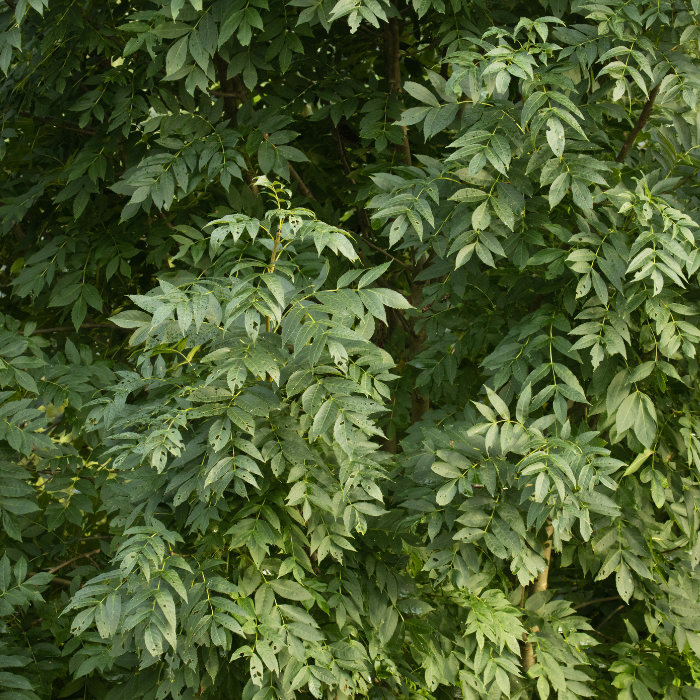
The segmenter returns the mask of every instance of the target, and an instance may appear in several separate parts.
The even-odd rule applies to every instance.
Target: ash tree
[[[700,0],[158,0],[1,0],[0,7],[0,518],[0,700],[182,700],[230,698],[237,700],[501,700],[604,698],[624,700],[700,700],[700,286]]]

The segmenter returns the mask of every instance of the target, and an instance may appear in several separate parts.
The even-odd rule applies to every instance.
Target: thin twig
[[[634,144],[639,134],[646,124],[652,112],[655,100],[660,88],[661,82],[653,88],[646,103],[643,108],[639,118],[633,128],[629,133],[627,139],[615,161],[621,163],[624,161]]]
[[[617,608],[605,618],[601,624],[596,628],[596,632],[600,630],[614,615],[625,607],[624,605],[625,604],[621,605]]]
[[[695,172],[689,175],[684,178],[679,182],[677,184],[674,189],[678,189],[684,185],[690,180],[696,177],[700,169],[696,169]]]
[[[352,184],[356,185],[355,179],[351,177],[351,170],[345,154],[345,150],[340,132],[336,126],[334,126],[333,131],[335,136],[344,170]],[[366,212],[363,208],[358,207],[357,210],[358,220],[360,225],[363,239],[371,229],[369,218]]]
[[[592,604],[605,602],[622,599],[618,596],[611,596],[609,597],[595,599],[573,606],[573,610],[577,610]]]
[[[365,24],[361,24],[358,29],[370,37],[375,41],[382,44],[383,39],[377,34],[366,28]]]
[[[292,165],[291,163],[288,163],[289,170],[291,175],[297,182],[304,196],[315,201],[316,199],[312,192],[304,182]]]
[[[399,320],[404,329],[411,338],[415,338],[416,334],[414,330],[410,325],[403,315],[399,310],[393,309],[389,309]],[[481,485],[472,484],[472,487],[480,487]]]
[[[224,108],[226,115],[229,119],[234,127],[237,126],[237,117],[238,105],[237,101],[241,98],[235,93],[235,89],[232,81],[227,78],[228,63],[217,53],[214,58],[214,62],[216,67],[216,75],[222,90],[219,94],[225,97],[224,102]]]
[[[410,271],[411,266],[405,263],[384,249],[376,245],[370,241],[366,237],[362,237],[362,241],[371,248],[378,252],[382,253],[393,260],[406,269]]]
[[[227,115],[235,126],[237,123],[237,109],[234,98],[238,98],[242,104],[248,101],[248,96],[243,85],[237,75],[232,81],[226,77],[227,73],[227,66],[225,61],[217,54],[216,59],[218,78],[221,87],[225,88],[226,92],[216,93],[212,92],[212,94],[220,94],[225,97],[224,107]],[[315,201],[314,195],[299,175],[292,165],[288,162],[290,174],[297,182],[304,196]],[[249,184],[255,195],[259,194],[257,185],[252,184],[252,178]],[[251,164],[247,159],[247,164],[252,172]]]
[[[165,223],[170,229],[175,229],[167,218],[165,214],[162,210],[158,210],[158,215],[163,219]]]
[[[350,176],[351,170],[345,154],[341,136],[337,127],[338,126],[334,126],[333,130],[338,146],[342,164],[345,171],[354,186],[357,182]]]
[[[101,549],[99,548],[90,552],[81,554],[75,557],[60,564],[53,568],[47,571],[52,574],[58,570],[71,563],[79,559],[84,558],[90,558],[94,554],[100,553]]]
[[[80,127],[77,123],[72,122],[58,122],[49,118],[40,117],[33,115],[29,112],[25,111],[19,111],[18,116],[31,119],[54,127],[86,135],[93,136],[97,134],[96,129]]]
[[[72,582],[67,579],[57,577],[53,577],[50,582],[53,583],[57,583],[66,586],[70,586]],[[32,577],[41,572],[35,572],[29,573],[27,578],[28,580]]]
[[[31,335],[37,335],[58,332],[76,331],[75,326],[71,325],[70,326],[66,326],[38,329],[33,331]],[[117,325],[109,323],[84,323],[79,327],[80,329],[87,328],[106,328],[122,330],[128,330],[126,329],[122,329]]]

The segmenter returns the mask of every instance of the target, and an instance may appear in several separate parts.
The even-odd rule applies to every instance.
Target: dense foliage
[[[79,698],[145,700],[338,698],[469,700],[532,698],[700,699],[700,285],[700,0],[411,0],[0,0],[0,247],[0,700]]]

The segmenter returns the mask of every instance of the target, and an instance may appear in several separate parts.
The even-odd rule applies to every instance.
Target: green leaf
[[[571,179],[569,173],[562,173],[555,179],[550,188],[549,193],[549,199],[550,209],[554,208],[563,198],[566,194],[571,183]]]
[[[636,456],[634,460],[630,464],[623,474],[625,477],[635,473],[654,452],[653,450],[648,449]]]
[[[307,590],[302,586],[294,581],[287,579],[272,579],[269,583],[272,588],[278,595],[291,600],[301,601],[308,600],[311,596]]]
[[[161,577],[169,583],[186,603],[188,599],[187,592],[177,572],[172,569],[164,569],[160,574]]]
[[[34,690],[32,684],[25,678],[16,674],[8,672],[0,672],[0,683],[5,688],[16,688],[30,691]],[[28,697],[22,694],[22,697]],[[16,695],[20,698],[19,694]]]
[[[301,639],[312,642],[317,642],[322,641],[325,637],[321,631],[307,624],[296,622],[291,622],[286,625],[287,628],[292,634]]]
[[[209,55],[204,49],[201,42],[199,31],[192,30],[189,36],[189,50],[193,58],[203,71],[206,72],[209,64]]]
[[[616,417],[616,426],[619,434],[623,433],[634,425],[638,415],[642,409],[639,394],[636,392],[631,394],[625,399],[617,410]]]
[[[391,265],[391,261],[390,261],[365,272],[359,280],[357,285],[358,289],[361,289],[368,286],[386,272]],[[388,291],[393,292],[393,290],[378,290],[381,291]],[[404,307],[393,307],[396,308],[406,308]]]
[[[122,607],[120,594],[116,593],[113,593],[108,596],[103,609],[103,615],[108,631],[110,635],[115,635],[119,628]]]
[[[491,218],[488,208],[488,201],[485,201],[475,209],[472,215],[472,227],[477,230],[482,230],[488,228]]]
[[[314,418],[312,433],[313,437],[324,434],[335,422],[338,412],[338,405],[334,398],[328,398],[321,406]]]
[[[593,199],[589,191],[587,183],[579,178],[574,177],[572,180],[572,191],[574,202],[575,204],[587,213],[592,211],[593,207]]]
[[[166,70],[166,75],[170,76],[174,74],[184,66],[187,56],[188,38],[184,36],[173,44],[168,51],[165,64]]]
[[[418,100],[434,107],[438,107],[440,104],[431,91],[418,83],[408,81],[403,84],[404,90],[413,97]]]
[[[565,137],[564,128],[557,117],[550,117],[547,122],[547,130],[546,135],[549,145],[555,156],[560,157],[563,155],[565,147]]]
[[[378,302],[387,307],[398,309],[405,309],[412,308],[411,304],[406,300],[402,294],[394,290],[385,288],[363,290],[361,296],[363,303],[365,299],[372,297],[376,298]]]
[[[71,318],[73,325],[78,332],[85,318],[87,311],[87,306],[84,297],[80,296],[73,306],[71,312]]]

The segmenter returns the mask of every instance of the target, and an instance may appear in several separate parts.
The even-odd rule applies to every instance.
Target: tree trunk
[[[386,60],[387,74],[390,94],[402,93],[400,64],[401,66],[400,43],[400,34],[398,21],[398,17],[391,17],[388,22],[384,25],[384,44]],[[403,125],[403,141],[402,152],[406,165],[411,166],[412,164],[411,152],[407,134],[407,128]]]
[[[544,547],[544,557],[546,561],[546,566],[533,583],[531,587],[530,595],[546,590],[548,586],[548,576],[551,557],[553,526],[547,525],[545,529],[547,536],[547,540]],[[523,634],[523,641],[522,666],[525,673],[537,662],[532,643],[527,641],[527,634]],[[535,633],[540,630],[536,625],[531,631]]]

